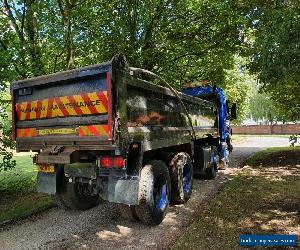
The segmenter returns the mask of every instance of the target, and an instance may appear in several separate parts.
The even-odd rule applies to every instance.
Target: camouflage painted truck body
[[[108,201],[138,206],[140,202],[140,188],[141,170],[146,163],[152,160],[159,160],[169,167],[172,157],[179,152],[185,152],[192,160],[195,171],[201,173],[210,167],[213,145],[218,146],[218,131],[216,118],[217,104],[178,92],[177,94],[167,88],[155,85],[129,67],[123,57],[115,57],[112,61],[82,68],[15,82],[12,86],[13,110],[13,131],[17,145],[17,151],[33,151],[38,153],[34,160],[38,167],[38,187],[39,191],[54,195],[64,192],[65,183],[75,183],[85,188],[80,188],[82,195],[93,196],[99,195]]]

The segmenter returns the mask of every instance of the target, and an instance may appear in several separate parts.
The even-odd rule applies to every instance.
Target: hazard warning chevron
[[[98,92],[86,93],[78,95],[62,96],[47,99],[37,100],[30,102],[24,102],[15,104],[18,120],[22,121],[27,120],[31,120],[49,118],[61,117],[76,116],[98,114],[108,113],[108,98],[107,91],[102,91]]]
[[[93,125],[87,125],[81,126],[74,128],[69,127],[59,128],[45,128],[41,129],[31,128],[23,128],[17,129],[17,137],[21,138],[25,138],[41,136],[69,135],[84,136],[106,137],[109,137],[111,132],[108,124],[95,124]]]

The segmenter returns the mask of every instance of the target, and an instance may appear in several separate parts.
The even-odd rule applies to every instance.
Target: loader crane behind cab
[[[224,92],[221,88],[214,85],[215,86],[200,86],[185,88],[182,92],[188,95],[211,101],[216,103],[218,108],[217,109],[216,124],[217,122],[220,141],[220,144],[218,148],[219,154],[219,169],[225,169],[229,162],[229,154],[232,152],[233,148],[231,141],[232,130],[230,124],[230,120],[233,120],[237,118],[237,107],[235,103],[232,104],[230,109],[229,107],[230,103],[226,98],[226,96]]]

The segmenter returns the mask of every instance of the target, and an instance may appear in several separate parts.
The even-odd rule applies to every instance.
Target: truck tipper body
[[[219,159],[220,138],[218,120],[218,102],[198,98],[151,83],[152,77],[128,66],[124,57],[118,56],[108,62],[77,69],[14,82],[12,86],[13,120],[13,132],[17,150],[38,152],[33,161],[38,165],[38,190],[53,196],[60,207],[71,209],[87,209],[97,205],[102,200],[118,203],[122,214],[151,225],[158,224],[163,220],[170,202],[175,203],[185,203],[192,195],[193,176],[198,175],[207,178],[215,178]]]

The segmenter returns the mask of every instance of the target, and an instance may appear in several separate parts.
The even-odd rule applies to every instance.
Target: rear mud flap
[[[54,173],[52,174],[39,172],[37,176],[37,188],[38,192],[50,194],[55,194],[56,192],[57,174],[58,173]]]
[[[59,192],[62,187],[62,181],[64,177],[63,168],[58,166],[55,173],[48,173],[38,172],[37,179],[37,191],[43,193],[45,193],[51,195],[56,194],[54,193]]]
[[[110,202],[126,204],[131,205],[138,205],[139,180],[138,178],[134,179],[120,179],[116,177],[112,176],[109,176],[108,183],[104,184],[103,191],[100,195],[103,199],[107,200]]]

